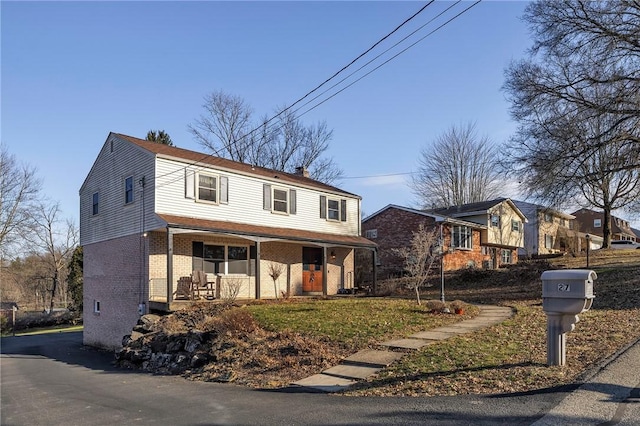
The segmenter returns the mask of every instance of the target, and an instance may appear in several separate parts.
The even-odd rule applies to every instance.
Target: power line
[[[411,48],[444,27],[482,1],[478,0],[477,1],[410,45],[360,77],[335,93],[298,115],[295,117],[301,117],[344,91]],[[317,90],[358,60],[412,19],[434,2],[431,1],[417,12],[372,46],[331,77],[296,101],[290,106],[273,117],[263,123],[238,139],[240,140],[265,127],[271,121]],[[382,53],[336,84],[303,105],[304,106],[321,96],[359,71],[390,50],[398,45],[452,8],[460,2],[460,0],[439,14]],[[211,154],[205,154],[199,160],[189,163],[193,166],[201,162],[205,159],[214,156]],[[185,167],[177,170],[171,171],[157,177],[159,179],[175,173],[178,173],[187,168]],[[159,186],[166,186],[182,178],[182,175],[178,177]],[[300,110],[303,107],[299,107],[294,113]],[[277,130],[281,129],[285,125],[281,125]]]

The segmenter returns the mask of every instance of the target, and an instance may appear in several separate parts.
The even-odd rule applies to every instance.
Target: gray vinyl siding
[[[154,205],[154,155],[128,142],[120,140],[112,135],[103,146],[80,191],[80,244],[85,245],[146,231],[159,227],[153,211]],[[125,205],[125,178],[133,176],[134,188],[134,202]],[[99,195],[98,215],[92,215],[93,195],[96,191]],[[141,177],[145,177],[145,188],[143,193],[140,183]],[[113,153],[111,151],[113,141]]]
[[[213,220],[228,221],[263,226],[287,228],[345,235],[359,235],[359,198],[349,197],[344,194],[332,194],[304,187],[281,182],[276,179],[268,180],[240,174],[230,171],[199,167],[171,159],[158,158],[157,162],[156,213],[167,214]],[[185,196],[185,188],[190,184],[184,179],[192,179],[199,170],[228,177],[228,204],[218,204],[202,202]],[[277,214],[263,208],[264,184],[283,189],[296,191],[296,214]],[[347,217],[345,222],[328,221],[320,217],[318,210],[320,195],[346,200],[347,210]]]

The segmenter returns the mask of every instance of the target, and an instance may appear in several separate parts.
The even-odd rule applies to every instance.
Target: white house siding
[[[83,317],[84,330],[83,335],[83,344],[111,348],[117,348],[121,346],[123,336],[130,334],[139,317],[138,310],[139,304],[148,301],[147,276],[144,269],[145,247],[141,242],[140,235],[133,235],[85,245],[83,249],[84,268],[83,301],[84,308]],[[97,301],[100,305],[100,312],[93,312]]]
[[[157,220],[153,212],[154,202],[154,155],[132,144],[111,136],[103,146],[95,162],[80,191],[80,242],[82,246],[110,239],[143,232],[143,221],[145,230],[152,229],[158,226]],[[125,205],[125,178],[133,176],[134,190],[134,202]],[[99,195],[99,211],[97,215],[92,215],[93,195],[96,191]],[[145,189],[143,193],[139,182],[145,177]],[[143,218],[143,204],[145,213]]]
[[[243,175],[229,171],[197,168],[182,162],[162,158],[158,158],[157,163],[156,212],[175,215],[213,220],[218,220],[281,228],[288,228],[344,235],[359,235],[359,198],[346,196],[345,194],[333,194],[274,180],[270,181],[255,177]],[[215,204],[200,202],[185,196],[186,179],[194,178],[192,172],[204,170],[228,177],[228,204]],[[296,214],[279,214],[263,209],[263,186],[266,183],[283,188],[296,190]],[[320,218],[320,194],[330,198],[347,199],[347,222],[331,221]],[[189,172],[185,173],[185,166]]]

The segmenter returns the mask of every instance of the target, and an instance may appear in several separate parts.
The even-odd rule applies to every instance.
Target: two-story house
[[[503,264],[517,263],[517,253],[518,249],[524,248],[524,231],[523,224],[527,222],[527,218],[509,198],[498,198],[498,199],[430,210],[433,213],[482,225],[486,228],[481,231],[480,243],[483,248],[483,253],[489,256],[493,267],[497,267]]]
[[[580,231],[590,234],[592,236],[596,236],[603,239],[604,235],[603,227],[604,217],[604,213],[584,208],[582,208],[572,213],[575,218],[576,225]],[[622,240],[639,241],[631,227],[629,222],[625,220],[612,215],[611,218],[611,240]]]
[[[401,276],[404,269],[404,259],[397,254],[396,250],[410,246],[414,233],[418,231],[420,225],[430,231],[435,231],[438,240],[442,242],[442,266],[445,271],[456,270],[471,267],[483,267],[490,258],[483,253],[480,242],[481,238],[481,232],[486,230],[486,226],[479,224],[435,214],[428,212],[395,205],[388,205],[364,219],[362,223],[363,235],[378,245],[378,256],[377,263],[379,277],[384,278]]]
[[[311,179],[304,172],[292,174],[271,170],[110,132],[80,190],[80,238],[84,253],[84,344],[117,348],[141,315],[151,310],[174,310],[195,300],[218,299],[229,293],[240,299],[271,298],[283,295],[335,294],[341,289],[353,286],[354,248],[375,249],[375,244],[361,236],[361,197]],[[206,287],[206,297],[183,288],[185,284]],[[275,283],[270,273],[275,269],[282,271]]]
[[[528,220],[524,225],[524,237],[525,247],[519,249],[519,255],[526,256],[538,256],[570,252],[579,253],[585,249],[585,234],[574,229],[574,216],[554,209],[537,204],[513,200],[516,206],[521,210]]]

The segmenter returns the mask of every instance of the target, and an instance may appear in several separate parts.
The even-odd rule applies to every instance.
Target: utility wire
[[[482,1],[483,0],[477,0],[473,4],[457,14],[418,40],[388,59],[365,74],[330,96],[298,115],[296,117],[301,117],[331,99],[380,68],[428,37],[444,27]],[[405,37],[399,42],[381,54],[377,56],[374,60],[378,58],[385,53],[418,31],[453,7],[451,6],[434,18],[430,20],[427,24],[422,25],[418,30],[413,31],[410,35]],[[308,96],[349,66],[346,66],[338,72],[294,103],[288,109]],[[254,132],[264,127],[267,122],[276,119],[277,115],[266,122],[263,122],[262,124],[246,134],[240,137],[240,140]],[[384,38],[386,38],[411,19],[434,2],[430,2],[419,11],[389,34]],[[189,164],[193,166],[199,163],[205,159],[214,156],[210,154],[206,154],[200,159]],[[182,168],[158,176],[159,179],[175,173],[181,172],[184,168]],[[166,186],[182,178],[182,176],[178,176],[178,177],[168,182],[163,183],[161,186]],[[372,60],[344,79],[341,82],[372,62]],[[375,46],[379,44],[382,40],[381,40],[369,49],[366,51],[368,52]],[[349,64],[350,65],[367,52],[365,52]],[[293,112],[297,112],[302,107],[300,107]],[[284,111],[283,109],[278,115],[282,114]],[[457,1],[454,5],[458,4],[461,1]],[[302,106],[309,104],[312,100]],[[280,129],[285,126],[283,125],[278,128]],[[313,100],[318,98],[317,95]],[[337,84],[331,87],[334,88]],[[327,92],[326,90],[323,94]]]

